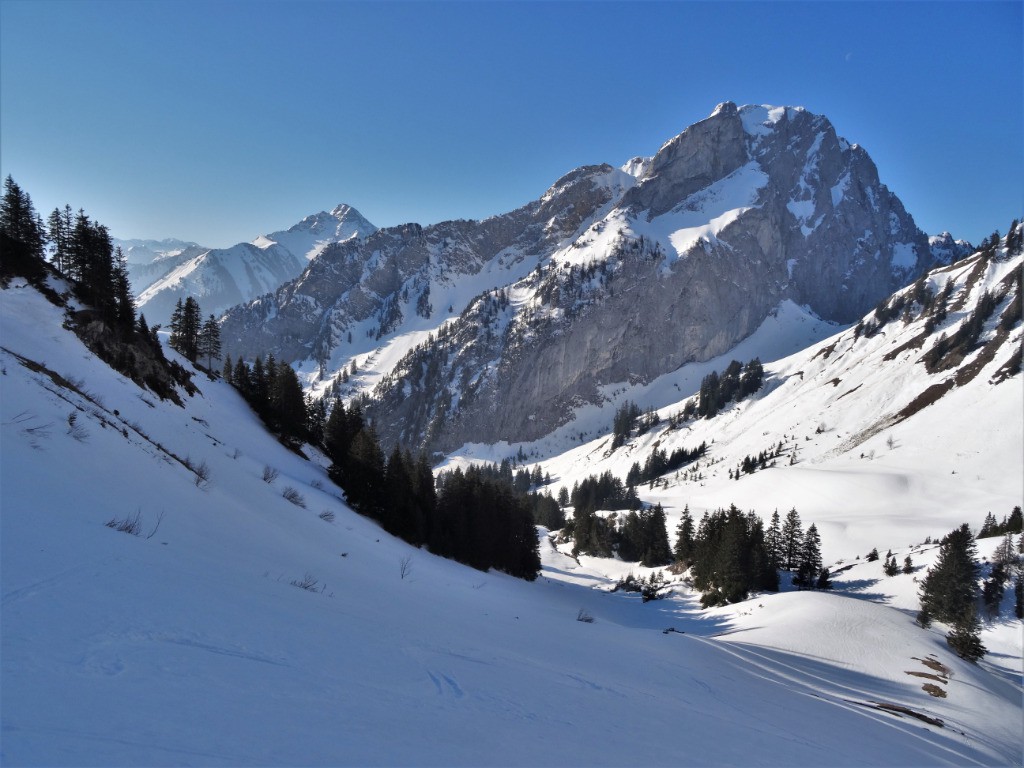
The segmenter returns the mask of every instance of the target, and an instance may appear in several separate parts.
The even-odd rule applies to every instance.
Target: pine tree
[[[974,663],[985,655],[986,649],[980,638],[981,626],[972,603],[953,623],[952,629],[946,636],[947,643],[950,647],[959,657]]]
[[[187,297],[184,304],[181,332],[182,346],[181,353],[194,363],[198,360],[198,338],[202,326],[201,311],[198,303],[193,297]]]
[[[909,555],[905,558],[902,570],[903,574],[912,574],[914,569],[911,557]]]
[[[969,527],[966,523],[945,536],[941,543],[938,558],[922,584],[921,603],[933,619],[951,624],[959,620],[973,607],[977,591],[977,578],[978,570],[976,545]]]
[[[794,507],[787,513],[782,530],[782,537],[783,567],[787,570],[793,570],[799,566],[801,552],[803,545],[803,536],[801,523],[799,515]]]
[[[677,527],[677,536],[674,550],[674,554],[677,561],[681,563],[689,563],[693,553],[694,547],[694,522],[687,503],[684,507],[680,521]]]
[[[672,558],[672,551],[669,544],[666,527],[666,519],[664,511],[660,503],[651,508],[643,510],[640,515],[642,526],[642,553],[641,564],[647,567],[653,567],[669,563]]]
[[[8,175],[4,184],[4,194],[0,202],[0,230],[13,241],[24,246],[26,256],[36,261],[42,261],[44,257],[46,237],[45,231],[40,225],[40,220],[35,210],[29,195]]]
[[[70,236],[73,219],[70,206],[66,205],[64,211],[58,208],[54,209],[48,218],[48,235],[52,247],[51,256],[52,262],[57,269],[62,272],[66,271],[70,242]]]
[[[172,312],[169,325],[169,337],[168,342],[172,349],[180,352],[182,347],[182,328],[184,317],[184,305],[183,300],[179,297]]]
[[[45,261],[46,232],[39,215],[35,212],[30,196],[19,187],[9,174],[4,184],[4,194],[0,202],[0,274],[19,274],[34,280],[41,279],[45,273]]]
[[[270,404],[272,419],[282,434],[300,440],[306,440],[308,432],[306,402],[301,385],[295,372],[289,365],[282,364],[275,366],[276,370],[272,390],[273,398]]]
[[[827,590],[831,589],[833,585],[831,579],[830,571],[827,567],[823,568],[818,576],[816,584],[816,589],[823,590]]]
[[[111,309],[115,324],[125,333],[129,335],[133,333],[135,325],[135,308],[130,285],[126,259],[119,245],[114,251],[111,278],[111,291],[113,298],[113,305]]]
[[[197,338],[197,355],[207,358],[207,369],[212,371],[212,360],[221,356],[221,344],[220,327],[213,314],[210,314],[208,318],[202,325]]]
[[[770,525],[766,533],[766,545],[769,556],[770,563],[772,568],[777,569],[781,568],[784,560],[783,543],[779,512],[776,508],[771,518]]]
[[[820,549],[821,545],[820,538],[815,524],[811,524],[803,538],[796,578],[793,583],[802,588],[813,588],[816,584],[822,565],[822,561]]]

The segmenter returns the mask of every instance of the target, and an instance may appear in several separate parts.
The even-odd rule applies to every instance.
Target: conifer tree
[[[766,534],[766,545],[771,566],[776,569],[781,568],[784,561],[783,543],[781,525],[779,511],[775,509],[771,518],[770,524]]]
[[[800,553],[800,559],[794,584],[802,588],[813,588],[816,584],[822,566],[820,537],[815,524],[811,524],[804,535]]]
[[[220,327],[213,314],[210,314],[208,318],[202,325],[197,338],[197,352],[199,356],[207,358],[207,369],[213,371],[212,362],[214,358],[219,359],[221,354],[221,344]]]
[[[687,503],[684,507],[680,521],[677,527],[677,534],[674,552],[675,557],[678,562],[686,564],[689,563],[692,557],[694,548],[694,522]]]
[[[130,335],[134,332],[135,322],[135,308],[130,285],[126,259],[119,245],[114,252],[111,275],[111,291],[113,298],[113,305],[110,310],[115,323],[123,333]]]
[[[972,602],[953,623],[952,629],[946,636],[947,643],[958,656],[970,662],[975,662],[985,655],[986,649],[980,638],[981,625],[977,617],[975,608]]]
[[[959,620],[973,607],[977,592],[977,580],[978,570],[976,545],[969,527],[966,523],[945,536],[941,543],[938,558],[922,584],[921,603],[933,619],[951,624]]]
[[[799,566],[801,552],[803,544],[803,536],[800,516],[794,507],[787,513],[782,530],[782,543],[783,561],[782,566],[787,570],[793,570]]]

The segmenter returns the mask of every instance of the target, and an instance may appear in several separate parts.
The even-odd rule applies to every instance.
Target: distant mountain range
[[[310,260],[315,258],[329,243],[371,235],[377,229],[358,212],[348,205],[338,205],[329,212],[324,211],[307,217],[289,229],[260,236],[248,243],[241,243],[226,249],[210,249],[177,240],[152,241],[146,240],[115,241],[125,252],[139,312],[145,314],[151,323],[166,323],[178,299],[190,296],[196,298],[204,312],[218,316],[228,308],[270,291],[300,274]]]
[[[963,255],[969,246],[946,235],[930,240],[883,183],[866,151],[840,137],[827,119],[797,107],[738,106],[728,102],[666,143],[653,158],[635,158],[619,168],[608,165],[581,167],[558,180],[540,200],[487,220],[395,227],[324,248],[301,275],[254,301],[230,310],[223,321],[224,348],[235,357],[272,354],[308,372],[314,389],[362,356],[381,359],[375,350],[389,344],[390,369],[377,368],[369,410],[384,441],[446,452],[466,443],[533,440],[571,421],[578,407],[605,402],[609,389],[651,380],[684,364],[721,355],[752,333],[787,299],[830,322],[849,323],[927,270]]]

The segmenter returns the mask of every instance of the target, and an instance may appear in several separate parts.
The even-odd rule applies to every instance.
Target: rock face
[[[463,308],[450,305],[449,298],[464,294],[466,282],[480,281],[480,287],[503,284],[523,275],[573,235],[600,210],[616,200],[635,181],[630,175],[606,165],[580,168],[559,179],[541,199],[509,213],[481,221],[457,220],[426,227],[410,224],[383,229],[366,238],[332,244],[318,255],[299,278],[280,287],[276,292],[229,311],[221,327],[225,350],[236,358],[271,353],[288,362],[310,358],[325,366],[343,359],[352,344],[351,335],[379,339],[403,327],[432,327]]]
[[[199,302],[204,314],[219,315],[228,308],[263,294],[298,276],[311,260],[331,243],[372,234],[376,229],[359,212],[347,205],[339,205],[331,211],[311,215],[287,230],[261,236],[249,243],[241,243],[226,249],[201,249],[193,247],[145,264],[130,264],[130,273],[137,296],[137,308],[152,323],[167,323],[178,299],[191,295]]]
[[[436,336],[413,350],[379,381],[367,409],[385,443],[447,452],[467,442],[524,441],[539,438],[571,419],[575,406],[603,400],[602,386],[650,379],[685,364],[723,354],[748,335],[784,300],[790,299],[829,320],[849,323],[937,262],[927,239],[894,195],[882,183],[865,151],[839,137],[827,119],[798,108],[724,105],[664,145],[652,159],[633,159],[620,170],[605,165],[578,169],[557,182],[542,199],[509,214],[478,222],[448,222],[424,229],[413,225],[381,231],[364,241],[331,246],[296,281],[228,315],[221,334],[231,354],[273,353],[283,360],[315,359],[327,370],[337,369],[353,327],[378,336],[410,328],[415,306]],[[430,304],[450,287],[474,280],[484,290],[449,321]]]

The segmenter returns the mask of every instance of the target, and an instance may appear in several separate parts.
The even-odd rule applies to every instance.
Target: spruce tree
[[[766,545],[771,565],[775,569],[781,568],[784,560],[782,533],[779,512],[775,509],[772,516],[769,527],[766,533]]]
[[[803,536],[800,518],[796,509],[792,508],[786,516],[782,530],[782,537],[783,567],[787,570],[792,570],[798,567],[803,544]]]
[[[207,358],[207,370],[213,371],[212,362],[214,358],[220,358],[222,348],[219,324],[212,313],[201,327],[197,340],[197,352],[199,356]]]
[[[803,538],[796,578],[793,583],[801,588],[814,588],[822,567],[822,561],[820,549],[821,545],[820,538],[815,524],[811,524]]]
[[[959,620],[973,607],[977,592],[977,582],[978,570],[976,545],[969,527],[966,523],[945,536],[941,543],[938,558],[922,584],[921,603],[933,619],[951,624]]]
[[[674,550],[674,554],[677,561],[684,564],[689,563],[693,553],[694,545],[694,523],[688,505],[685,505],[677,530],[677,536]]]
[[[980,638],[981,624],[977,617],[973,603],[954,621],[951,631],[945,636],[949,646],[959,657],[974,663],[985,655],[986,649]]]

